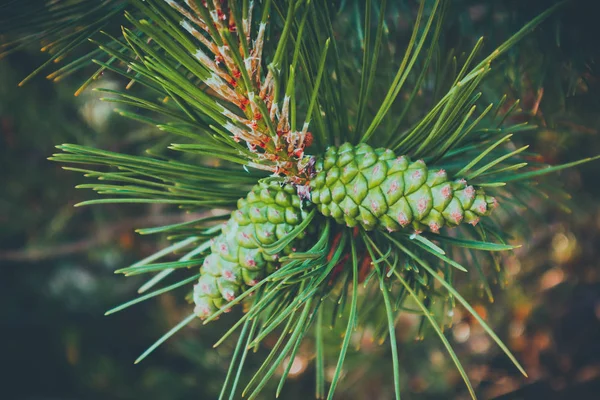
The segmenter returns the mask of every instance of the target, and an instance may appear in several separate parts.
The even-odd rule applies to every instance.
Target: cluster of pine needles
[[[203,321],[209,324],[235,305],[244,303],[245,311],[216,344],[237,336],[237,342],[220,398],[256,397],[282,367],[276,393],[280,393],[304,338],[313,337],[317,398],[333,399],[354,331],[374,327],[380,340],[387,340],[391,349],[396,398],[400,399],[400,367],[395,332],[398,315],[406,311],[421,314],[420,335],[429,329],[442,342],[474,398],[475,390],[444,332],[449,310],[458,305],[469,311],[519,370],[526,374],[516,358],[455,287],[457,281],[475,281],[492,301],[492,283],[505,281],[501,255],[518,247],[505,227],[507,220],[525,232],[527,223],[519,215],[535,199],[563,203],[569,198],[556,183],[544,179],[545,175],[592,160],[586,159],[551,167],[523,144],[535,126],[515,122],[520,103],[507,103],[507,96],[499,95],[494,102],[483,104],[481,86],[498,60],[556,9],[550,9],[529,22],[499,47],[483,57],[483,38],[475,43],[471,52],[459,53],[440,44],[448,2],[421,0],[416,8],[401,2],[373,1],[247,0],[239,1],[80,0],[29,2],[25,11],[15,3],[3,6],[10,18],[2,26],[19,35],[15,41],[1,45],[2,56],[34,43],[42,43],[51,58],[23,82],[61,60],[64,64],[47,76],[56,82],[94,63],[98,68],[77,93],[109,71],[127,79],[122,90],[99,89],[123,116],[154,126],[179,142],[144,156],[128,155],[71,144],[58,145],[61,152],[50,157],[53,161],[92,167],[66,167],[96,181],[81,186],[105,196],[78,204],[135,203],[170,204],[185,210],[233,209],[258,180],[267,178],[303,182],[304,156],[323,154],[330,145],[366,143],[423,161],[494,195],[500,204],[494,215],[473,226],[467,225],[432,233],[370,231],[342,226],[313,211],[285,237],[261,250],[276,255],[304,231],[312,231],[308,247],[280,258],[280,268]],[[137,230],[141,234],[166,234],[173,244],[118,272],[128,275],[153,275],[139,290],[140,296],[107,312],[111,314],[180,287],[189,288],[200,277],[196,270],[203,263],[229,214],[215,214],[189,222]],[[274,334],[278,338],[253,378],[241,390],[240,381],[248,353]],[[345,325],[337,360],[325,359],[324,338],[332,325]],[[136,363],[197,317],[192,312],[141,355]],[[336,366],[328,388],[325,371],[328,364]],[[405,33],[398,14],[411,22],[412,30]],[[207,156],[220,161],[215,167],[201,163]],[[179,254],[178,261],[162,261],[173,254]],[[176,282],[156,288],[176,276]]]

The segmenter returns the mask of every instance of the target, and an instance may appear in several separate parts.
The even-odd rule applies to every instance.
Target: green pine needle
[[[128,275],[157,273],[138,290],[144,294],[176,270],[194,268],[187,278],[143,295],[107,311],[108,315],[198,280],[197,269],[211,252],[211,239],[217,236],[237,203],[259,179],[270,177],[303,187],[311,178],[312,159],[331,145],[366,143],[425,161],[431,168],[445,169],[451,179],[464,179],[501,199],[498,212],[512,217],[533,198],[565,200],[561,189],[544,183],[543,176],[595,160],[600,156],[554,166],[534,162],[535,156],[522,141],[535,125],[512,122],[522,115],[519,102],[488,91],[485,82],[496,74],[491,64],[510,50],[559,6],[552,7],[531,21],[485,57],[481,37],[470,51],[446,48],[443,37],[450,1],[422,0],[414,10],[412,31],[404,36],[389,16],[401,12],[398,4],[384,0],[350,4],[300,0],[222,2],[139,0],[76,1],[34,2],[31,15],[20,3],[7,27],[24,36],[0,47],[0,57],[35,41],[46,40],[51,58],[23,80],[22,85],[54,61],[68,60],[48,77],[59,81],[94,62],[99,68],[83,85],[78,94],[104,71],[118,74],[129,82],[122,90],[99,89],[120,115],[151,126],[165,137],[145,155],[131,155],[63,143],[49,160],[76,166],[63,168],[82,174],[92,182],[77,186],[109,197],[84,201],[75,206],[115,203],[164,204],[192,210],[225,210],[191,221],[137,230],[141,234],[166,234],[176,242],[134,264],[116,271]],[[400,399],[400,365],[394,324],[400,311],[421,315],[420,336],[430,325],[444,346],[474,399],[474,388],[445,334],[435,312],[458,301],[477,321],[523,374],[521,365],[457,289],[453,281],[457,269],[478,281],[493,302],[489,264],[496,278],[502,276],[498,253],[518,248],[497,218],[483,221],[476,227],[456,227],[455,235],[372,232],[341,226],[311,209],[304,220],[271,245],[258,246],[263,255],[278,255],[306,231],[310,241],[303,249],[278,258],[276,270],[223,305],[203,322],[210,323],[234,306],[244,303],[247,312],[227,329],[215,346],[240,332],[219,398],[237,398],[249,350],[257,348],[266,338],[277,335],[277,341],[241,393],[256,399],[279,368],[283,371],[274,393],[279,397],[304,338],[315,336],[316,397],[331,400],[340,384],[353,332],[369,327],[381,341],[390,338],[395,398]],[[329,365],[326,324],[330,321],[334,334],[344,332],[331,383],[326,395],[325,365]],[[197,317],[192,313],[158,340],[136,360],[136,364]],[[88,40],[95,49],[71,58]],[[526,221],[513,217],[522,232],[527,233]],[[163,257],[182,252],[176,261],[162,261]]]
[[[163,343],[183,328],[191,322],[197,318],[195,314],[191,314],[184,319],[175,326],[154,343],[135,360],[134,364],[138,364],[142,361],[157,348]]]

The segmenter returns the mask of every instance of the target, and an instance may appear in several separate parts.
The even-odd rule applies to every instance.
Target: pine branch
[[[441,43],[450,2],[421,0],[415,10],[411,33],[406,37],[386,14],[399,6],[393,2],[353,2],[337,11],[333,3],[302,0],[251,2],[131,0],[127,3],[104,1],[85,16],[111,10],[81,33],[71,33],[56,43],[72,40],[56,54],[60,57],[111,19],[118,3],[127,23],[118,35],[106,33],[93,41],[104,56],[95,63],[130,80],[124,90],[104,90],[105,100],[126,107],[117,112],[183,138],[184,142],[169,145],[171,158],[132,156],[65,143],[51,159],[63,163],[93,165],[93,169],[66,167],[101,181],[79,186],[111,197],[86,201],[80,205],[110,203],[160,203],[191,209],[233,208],[232,214],[141,230],[142,234],[167,233],[175,243],[118,272],[128,275],[156,273],[139,291],[144,293],[175,271],[200,266],[200,276],[189,297],[195,304],[194,311],[141,355],[136,364],[197,316],[209,323],[239,304],[246,306],[245,314],[233,324],[216,345],[242,329],[220,398],[235,398],[247,353],[272,335],[279,335],[276,343],[241,393],[255,399],[280,367],[283,371],[276,392],[280,393],[289,373],[291,360],[314,326],[317,339],[317,395],[325,396],[324,321],[331,321],[343,336],[327,398],[334,398],[355,329],[370,327],[382,341],[389,337],[392,350],[396,398],[400,393],[394,325],[399,312],[415,312],[421,316],[420,337],[432,329],[442,342],[474,398],[474,388],[443,331],[445,306],[459,303],[467,309],[522,373],[522,366],[455,287],[456,279],[469,279],[479,283],[491,298],[490,276],[503,274],[497,255],[516,249],[493,208],[511,216],[533,196],[561,198],[561,190],[540,180],[544,175],[596,159],[590,158],[558,166],[545,166],[526,146],[516,145],[534,126],[513,121],[522,111],[507,95],[483,97],[484,82],[492,76],[492,66],[550,14],[556,6],[539,15],[485,57],[480,56],[483,40],[477,41],[472,51],[458,57]],[[117,311],[196,280],[197,272],[176,283],[156,290],[113,309]],[[179,158],[183,154],[219,158],[225,165],[210,167]],[[162,259],[175,251],[186,253],[175,262]],[[83,65],[86,56],[60,72]],[[360,29],[343,21],[344,12]]]

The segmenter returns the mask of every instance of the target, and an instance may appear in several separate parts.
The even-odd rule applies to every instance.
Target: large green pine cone
[[[281,254],[287,255],[292,252],[304,234],[301,234],[279,254],[269,255],[262,251],[261,245],[269,245],[284,237],[303,221],[307,212],[301,208],[301,200],[296,193],[295,187],[291,185],[282,186],[277,182],[261,182],[254,186],[246,198],[238,200],[238,209],[232,213],[230,218],[223,228],[222,233],[214,239],[211,245],[211,254],[207,256],[200,270],[201,276],[194,288],[193,297],[196,315],[205,318],[271,273],[279,266],[278,259]]]
[[[497,204],[494,198],[485,194],[483,190],[468,186],[465,180],[449,181],[445,170],[429,170],[422,160],[412,162],[405,156],[397,157],[392,150],[382,148],[374,149],[365,143],[356,146],[346,143],[338,147],[329,147],[324,155],[315,161],[316,174],[310,182],[311,200],[323,215],[333,217],[338,223],[353,227],[359,225],[366,230],[381,229],[396,231],[411,225],[417,232],[426,229],[437,233],[443,226],[454,227],[464,222],[476,224],[480,217],[489,215]]]

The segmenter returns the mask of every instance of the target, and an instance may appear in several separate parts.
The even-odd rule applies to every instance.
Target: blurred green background
[[[91,145],[120,152],[139,153],[166,140],[158,131],[114,115],[110,104],[101,102],[91,89],[76,97],[72,94],[94,67],[57,84],[44,79],[43,74],[19,89],[17,83],[46,59],[34,45],[0,61],[0,330],[2,337],[1,399],[217,399],[235,341],[231,340],[215,350],[212,345],[236,317],[234,313],[209,326],[192,325],[167,342],[140,365],[132,365],[137,356],[188,312],[178,293],[165,295],[106,318],[104,311],[131,298],[142,281],[113,275],[113,271],[155,252],[165,238],[139,237],[132,229],[180,221],[185,217],[171,207],[116,206],[72,207],[92,194],[74,188],[83,178],[47,160],[56,144],[67,142]],[[557,176],[574,198],[572,214],[565,213],[551,200],[531,205],[532,230],[517,237],[525,246],[504,260],[509,281],[493,287],[496,301],[490,305],[479,288],[464,284],[463,290],[520,359],[530,376],[524,379],[469,316],[456,309],[449,337],[482,399],[600,399],[600,203],[599,166],[596,162]],[[574,1],[550,19],[497,66],[497,75],[484,86],[489,93],[508,93],[510,98],[522,98],[523,117],[541,126],[531,139],[549,164],[600,154],[600,77],[597,14],[590,11],[594,1]],[[403,375],[403,399],[462,399],[468,397],[459,375],[436,338],[414,341],[418,317],[408,314],[401,317],[397,326]],[[468,48],[481,35],[487,36],[486,51],[554,1],[483,1],[459,0],[449,9],[444,41],[458,48]],[[388,399],[392,397],[391,363],[387,347],[372,343],[368,332],[352,340],[360,351],[351,354],[337,399]],[[297,357],[283,399],[313,399],[314,385],[309,345]],[[108,73],[94,85],[117,87],[125,83]],[[338,345],[334,337],[328,345],[333,349]],[[272,392],[266,391],[262,398],[272,398]]]

